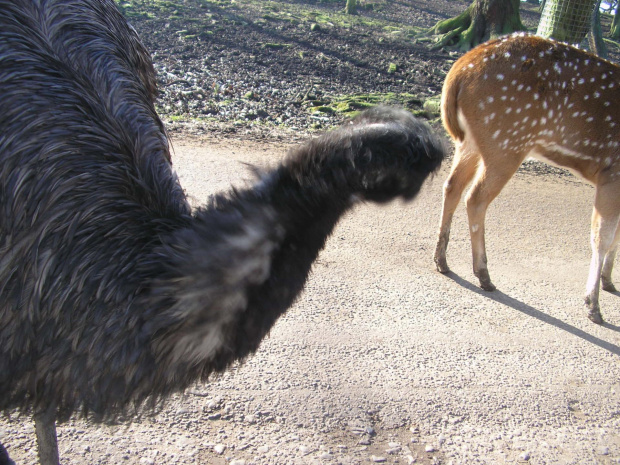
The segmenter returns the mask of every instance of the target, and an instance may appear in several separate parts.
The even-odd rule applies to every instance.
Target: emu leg
[[[12,461],[9,456],[8,453],[2,444],[0,444],[0,465],[15,465],[15,462]]]
[[[59,465],[59,457],[55,422],[56,416],[56,411],[55,407],[49,407],[46,411],[40,412],[34,415],[35,426],[38,446],[39,461],[41,465]]]

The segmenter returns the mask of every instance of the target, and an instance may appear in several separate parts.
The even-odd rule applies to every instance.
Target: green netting
[[[590,29],[592,16],[595,7],[599,2],[596,0],[546,0],[537,31],[537,35],[577,45],[581,43]]]

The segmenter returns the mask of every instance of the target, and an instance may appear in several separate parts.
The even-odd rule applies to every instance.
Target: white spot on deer
[[[509,58],[510,58],[511,55],[510,52],[505,52],[504,57]]]
[[[492,113],[489,115],[489,119],[492,120],[494,119],[496,115],[494,111],[493,113]]]
[[[505,111],[506,114],[510,114],[512,112],[512,108],[511,107],[507,107]]]
[[[604,102],[604,106],[610,106],[610,102],[609,101],[605,101],[607,102]]]
[[[533,96],[534,100],[538,100],[539,99],[539,95],[540,94],[537,93],[533,94]]]
[[[610,88],[612,88],[616,85],[612,82],[610,82],[608,86]]]
[[[497,129],[499,130],[496,130],[492,136],[493,139],[497,139],[501,132],[501,130]]]
[[[552,109],[550,109],[548,113],[548,118],[551,119],[553,117],[554,113]]]
[[[547,120],[545,117],[541,117],[540,121],[541,125],[542,125],[546,124]]]
[[[487,98],[487,102],[489,103],[493,103],[494,100],[493,96],[488,96]]]
[[[584,84],[585,82],[584,78],[580,78],[577,82],[579,84]]]
[[[497,80],[501,80],[500,81],[504,79],[505,76],[502,74],[497,74],[496,76]]]
[[[529,120],[529,116],[526,116],[522,121],[523,125],[524,124]]]
[[[519,84],[517,87],[517,90],[520,91],[524,88],[524,85],[523,84]]]
[[[473,233],[476,233],[479,229],[479,225],[477,224],[475,224],[471,226],[471,229]]]
[[[518,114],[521,113],[522,109],[520,108],[518,108],[514,111]]]
[[[558,63],[555,63],[553,67],[555,71],[559,74],[561,74],[562,71],[561,68]]]
[[[473,69],[471,68],[475,68],[474,67],[473,63],[469,63],[468,66],[468,68]]]
[[[573,117],[577,117],[579,116],[579,112],[577,111],[572,114]]]
[[[590,118],[589,116],[586,120],[587,122],[591,122],[595,119],[594,118],[590,116]]]
[[[542,106],[544,110],[545,108],[545,111],[548,107],[547,101],[546,100],[542,102]]]
[[[506,101],[508,97],[506,95],[502,95],[504,96],[501,96],[501,100],[504,101]]]
[[[526,110],[531,108],[532,106],[532,104],[531,103],[527,103],[525,106],[525,108]]]
[[[604,120],[608,122],[612,120],[612,117],[609,115],[608,114],[605,118],[606,119]]]

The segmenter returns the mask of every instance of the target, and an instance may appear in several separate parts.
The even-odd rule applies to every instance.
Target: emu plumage
[[[312,265],[340,216],[359,199],[378,201],[414,197],[429,174],[436,170],[444,157],[443,143],[405,111],[382,107],[365,112],[353,122],[293,149],[280,165],[260,177],[255,186],[216,196],[206,205],[192,211],[170,163],[169,141],[154,107],[155,75],[148,53],[111,0],[0,0],[0,283],[0,411],[18,410],[47,418],[52,425],[79,410],[101,420],[122,412],[129,406],[158,401],[254,352],[279,316],[283,314],[301,292]],[[41,461],[55,461],[53,451]]]

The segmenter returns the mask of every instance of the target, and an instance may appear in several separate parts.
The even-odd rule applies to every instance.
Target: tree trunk
[[[588,38],[590,51],[596,53],[599,57],[606,58],[608,57],[607,48],[603,38],[600,17],[600,10],[601,0],[597,0],[591,20],[591,28],[588,34]]]
[[[616,7],[615,12],[611,26],[609,37],[613,39],[618,40],[620,39],[620,19],[619,15],[620,11],[620,1]]]
[[[350,14],[352,15],[357,14],[357,0],[348,0],[346,1],[345,12],[346,14]]]
[[[537,35],[577,45],[583,41],[591,27],[591,20],[597,0],[546,0],[545,5],[537,31]]]
[[[459,16],[438,22],[435,26],[427,31],[425,35],[440,35],[439,39],[433,48],[439,48],[445,46],[453,46],[463,51],[468,50],[491,38],[525,29],[521,21],[519,12],[520,0],[473,0],[472,4]]]

